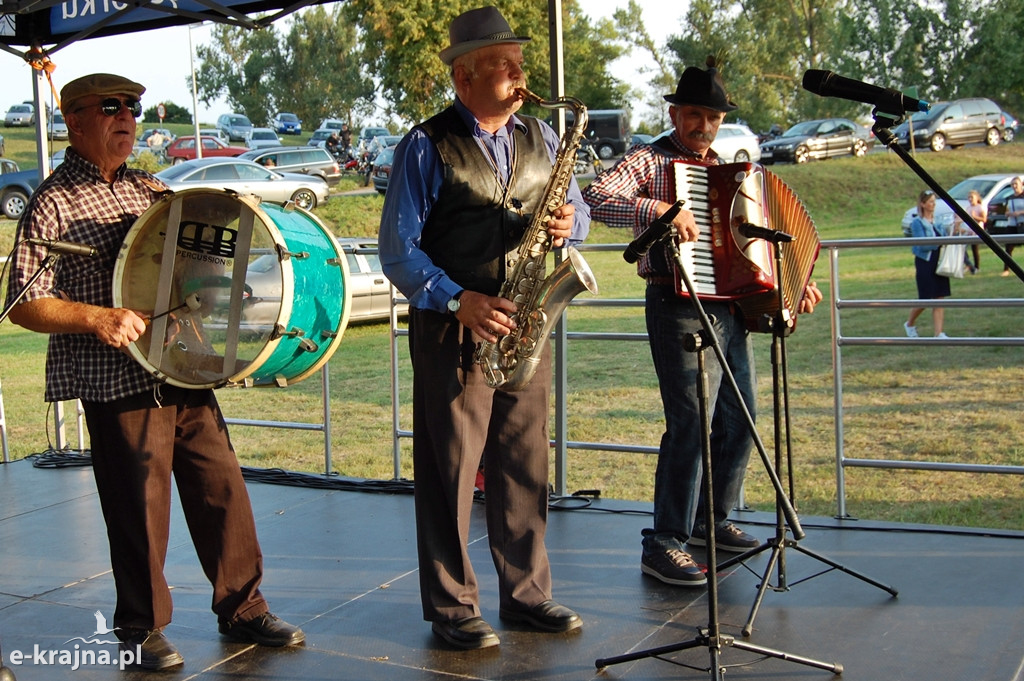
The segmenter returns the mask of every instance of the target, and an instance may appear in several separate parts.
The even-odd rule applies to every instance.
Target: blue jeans
[[[646,319],[651,351],[660,387],[667,428],[661,440],[655,479],[654,506],[654,527],[643,530],[645,553],[681,548],[690,535],[693,520],[704,526],[704,505],[701,478],[702,441],[698,393],[698,354],[684,350],[683,337],[701,330],[701,324],[690,299],[678,297],[671,286],[648,285],[646,295]],[[723,523],[738,500],[753,441],[752,435],[735,392],[723,379],[723,372],[714,350],[709,347],[704,351],[708,384],[714,515],[714,526]],[[740,312],[732,313],[729,303],[703,302],[706,313],[713,318],[715,335],[751,415],[755,415],[755,381],[751,341]]]

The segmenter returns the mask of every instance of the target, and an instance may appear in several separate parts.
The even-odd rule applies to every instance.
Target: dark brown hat
[[[488,6],[465,12],[454,19],[449,27],[450,46],[441,51],[439,57],[449,67],[457,57],[480,48],[498,44],[513,43],[524,43],[530,41],[529,37],[516,36],[508,23],[496,7]]]
[[[66,114],[75,101],[90,95],[133,95],[139,98],[146,91],[144,86],[121,76],[102,73],[97,73],[78,78],[67,83],[62,89],[60,95],[60,108]]]
[[[726,91],[720,75],[715,67],[716,62],[713,56],[709,56],[706,63],[708,67],[705,71],[697,67],[689,67],[685,69],[679,80],[675,94],[663,96],[665,100],[673,104],[684,104],[703,107],[722,112],[728,112],[739,108],[730,99]]]

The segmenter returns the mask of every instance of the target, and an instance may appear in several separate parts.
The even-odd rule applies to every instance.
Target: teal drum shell
[[[323,367],[339,346],[350,315],[351,299],[347,261],[335,238],[315,216],[290,204],[262,203],[257,197],[220,190],[194,189],[164,195],[137,220],[124,240],[115,265],[113,288],[114,305],[133,309],[147,320],[147,332],[128,348],[132,356],[157,379],[182,387],[261,386],[287,386],[305,379]]]

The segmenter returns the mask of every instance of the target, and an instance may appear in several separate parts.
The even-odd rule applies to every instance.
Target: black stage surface
[[[486,679],[509,681],[609,679],[642,680],[709,678],[710,649],[703,645],[658,659],[647,658],[595,669],[595,660],[691,640],[709,622],[706,590],[666,586],[640,574],[640,530],[648,524],[650,505],[603,500],[584,510],[551,512],[548,539],[557,599],[581,612],[585,628],[570,634],[540,634],[503,624],[498,620],[495,584],[479,505],[471,546],[481,583],[483,615],[494,625],[503,643],[498,648],[468,653],[441,648],[420,616],[411,495],[293,487],[251,482],[249,486],[266,561],[264,590],[275,613],[307,631],[307,644],[302,648],[272,650],[220,641],[209,605],[210,589],[199,567],[180,511],[174,517],[166,573],[174,588],[175,618],[167,633],[186,659],[184,666],[155,676],[167,679],[421,680]],[[846,681],[1003,681],[1024,679],[1024,534],[802,518],[807,535],[800,545],[898,590],[898,597],[847,573],[833,571],[796,583],[828,567],[792,549],[786,550],[788,591],[768,590],[749,637],[742,635],[769,552],[720,575],[721,631],[739,641],[843,667]],[[17,650],[25,657],[13,670],[19,681],[146,679],[155,675],[90,664],[77,668],[33,656],[34,651],[113,650],[115,646],[80,642],[93,637],[97,609],[110,621],[114,599],[105,535],[89,468],[40,469],[23,460],[0,467],[0,551],[0,640],[6,665]],[[750,652],[726,645],[720,655],[728,679],[832,679],[834,673],[784,659],[760,660]],[[740,525],[764,539],[774,535],[774,514],[739,513]]]

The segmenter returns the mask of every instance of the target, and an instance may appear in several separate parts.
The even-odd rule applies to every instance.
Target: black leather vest
[[[515,159],[509,192],[506,196],[485,153],[453,106],[419,125],[436,146],[442,162],[444,176],[438,199],[432,209],[422,232],[421,249],[461,287],[490,295],[496,295],[505,279],[508,254],[515,252],[536,208],[540,203],[552,166],[537,119],[524,116],[519,118],[526,124],[526,132],[517,127],[513,133]],[[520,208],[513,207],[515,199],[522,204]]]

